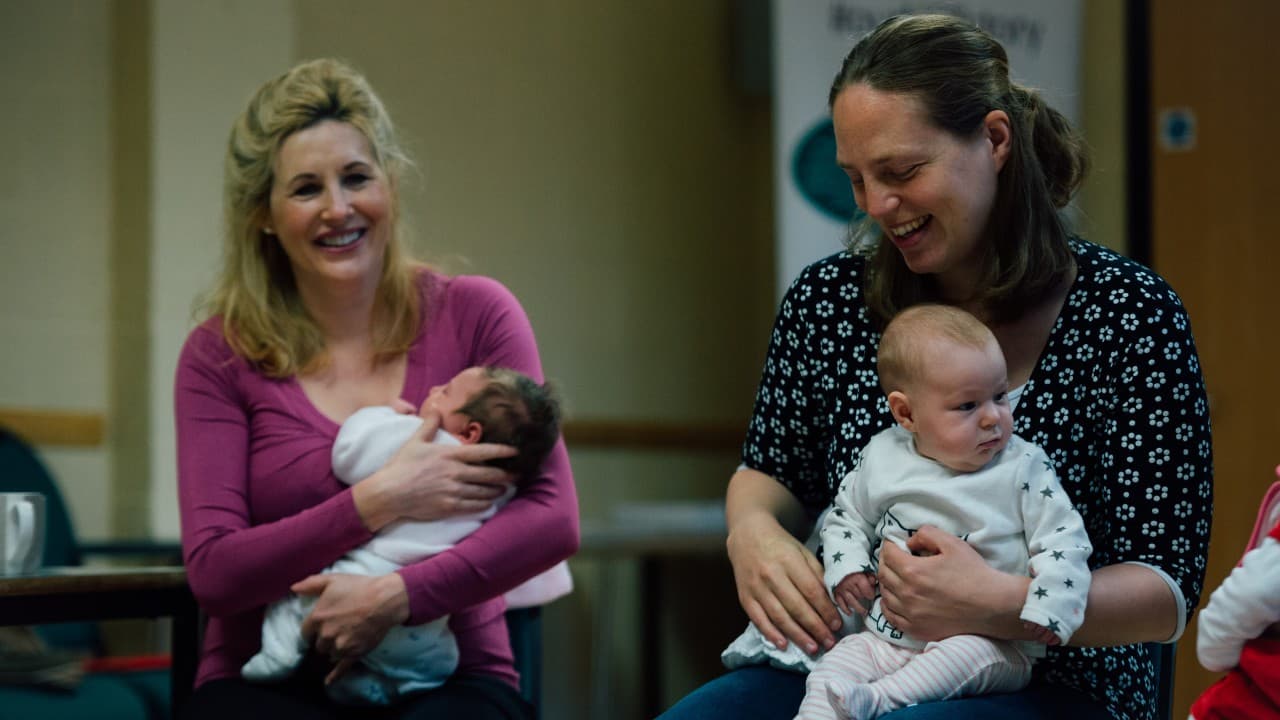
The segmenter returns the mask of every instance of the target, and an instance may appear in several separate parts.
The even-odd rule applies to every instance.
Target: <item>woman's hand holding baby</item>
[[[756,524],[745,522],[730,532],[727,543],[729,557],[733,566],[739,599],[748,616],[771,643],[785,649],[789,640],[797,643],[804,652],[811,654],[834,645],[833,629],[838,628],[840,622],[823,586],[821,565],[805,547],[768,517],[762,516]]]
[[[515,447],[486,443],[458,446],[433,443],[439,424],[439,416],[427,416],[420,427],[383,468],[353,488],[353,497],[358,511],[366,526],[374,532],[399,519],[428,521],[485,511],[516,479],[504,470],[484,465],[487,461],[516,455]]]
[[[314,608],[302,625],[302,636],[312,643],[317,654],[330,659],[336,665],[324,681],[329,684],[346,672],[353,664],[377,646],[392,627],[407,621],[410,612],[407,592],[403,579],[396,573],[373,577],[345,574],[316,574],[291,585],[292,591],[301,595],[318,595]]]
[[[882,544],[878,576],[883,614],[895,627],[920,640],[933,641],[959,634],[977,634],[1009,639],[1027,637],[1018,618],[1030,580],[996,571],[964,540],[931,526],[923,526],[908,541],[909,553],[891,542]]]

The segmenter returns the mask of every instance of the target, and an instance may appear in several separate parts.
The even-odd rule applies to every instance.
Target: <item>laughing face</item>
[[[982,237],[996,196],[998,174],[1009,154],[1009,120],[1003,111],[994,110],[984,118],[983,126],[969,138],[959,138],[929,122],[922,105],[913,95],[880,91],[859,82],[843,89],[832,105],[838,163],[849,176],[857,205],[881,226],[884,237],[898,249],[911,272],[935,275],[945,294],[959,301],[971,296],[984,253],[990,251]]]
[[[391,194],[385,175],[375,161],[366,137],[352,125],[336,121],[325,121],[290,135],[283,143],[276,158],[270,200],[270,221],[263,229],[276,236],[289,261],[301,292],[320,291],[327,285],[355,285],[368,288],[376,287],[389,238]]]

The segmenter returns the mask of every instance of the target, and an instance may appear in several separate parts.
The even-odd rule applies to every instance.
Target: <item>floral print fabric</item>
[[[1015,432],[1045,449],[1084,520],[1094,548],[1089,565],[1094,568],[1124,562],[1142,562],[1162,569],[1180,588],[1189,613],[1198,603],[1204,574],[1212,509],[1212,454],[1207,398],[1186,311],[1174,291],[1154,272],[1097,245],[1078,239],[1071,244],[1078,264],[1077,277],[1032,376],[1024,386],[1014,414]],[[875,360],[879,339],[861,297],[866,258],[844,251],[808,266],[787,291],[776,320],[743,451],[743,464],[774,478],[788,488],[814,518],[828,506],[868,440],[893,422],[878,383]],[[1035,680],[1074,687],[1088,693],[1121,720],[1143,720],[1154,716],[1156,679],[1148,646],[1134,645],[1104,648],[1054,648],[1035,667]]]

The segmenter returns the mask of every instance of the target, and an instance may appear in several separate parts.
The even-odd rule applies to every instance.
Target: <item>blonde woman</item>
[[[185,561],[192,589],[209,618],[192,702],[185,708],[186,717],[342,717],[355,711],[329,702],[323,687],[351,669],[394,626],[420,624],[448,614],[461,652],[457,671],[445,685],[398,702],[388,717],[525,718],[531,710],[520,698],[499,595],[570,556],[577,548],[577,503],[567,453],[559,441],[537,474],[522,479],[484,463],[515,453],[509,446],[482,443],[458,447],[435,445],[417,435],[372,477],[350,488],[332,474],[329,454],[341,423],[359,408],[402,400],[418,406],[431,389],[469,366],[505,366],[543,381],[531,325],[514,296],[492,279],[441,274],[407,258],[398,233],[398,181],[406,163],[387,113],[364,78],[343,62],[319,60],[303,63],[262,86],[233,126],[225,166],[226,255],[203,322],[190,334],[181,352],[175,390],[180,500]],[[484,511],[518,478],[518,493],[489,523],[448,551],[379,578],[317,573],[391,523],[403,520],[433,520]],[[303,629],[313,651],[303,669],[281,685],[257,685],[239,678],[239,668],[258,650],[264,606],[291,593],[313,596],[317,602]]]

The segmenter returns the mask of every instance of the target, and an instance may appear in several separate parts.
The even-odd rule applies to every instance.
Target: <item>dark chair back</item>
[[[7,429],[0,428],[0,492],[38,492],[45,496],[46,518],[46,531],[43,564],[47,566],[75,566],[81,564],[82,559],[69,513],[62,495],[47,468],[28,444],[21,438]],[[53,646],[99,654],[102,649],[101,636],[95,623],[61,623],[39,627],[38,631],[45,642]]]
[[[37,492],[46,496],[46,518],[47,534],[44,552],[44,564],[52,566],[79,565],[81,560],[75,541],[71,520],[61,495],[48,470],[25,441],[7,429],[0,427],[0,492]]]
[[[535,708],[535,717],[541,717],[542,657],[542,620],[540,607],[508,609],[506,616],[516,670],[520,673],[521,695]]]
[[[88,672],[74,688],[57,690],[16,684],[0,687],[0,716],[36,717],[54,720],[100,716],[144,720],[158,720],[169,717],[170,680],[168,669],[112,672]],[[43,566],[75,566],[81,564],[82,554],[65,500],[48,469],[26,441],[5,428],[0,428],[0,492],[38,492],[45,497],[46,525]],[[93,622],[63,622],[36,626],[36,631],[47,645],[96,656],[102,654],[103,644],[99,626]]]
[[[44,564],[48,566],[72,566],[81,564],[82,557],[65,501],[52,476],[31,447],[20,436],[0,427],[0,492],[39,492],[46,498],[46,538]],[[506,616],[516,669],[520,675],[521,695],[535,708],[536,716],[541,715],[542,649],[542,630],[541,607],[509,609]],[[95,655],[100,654],[102,647],[100,631],[95,623],[58,623],[37,628],[43,639],[52,646],[83,650]],[[198,651],[198,641],[191,644]]]
[[[1146,643],[1147,647],[1151,651],[1154,661],[1157,678],[1157,700],[1156,716],[1157,720],[1171,720],[1174,694],[1174,676],[1176,652],[1176,643],[1163,644],[1159,643]]]

